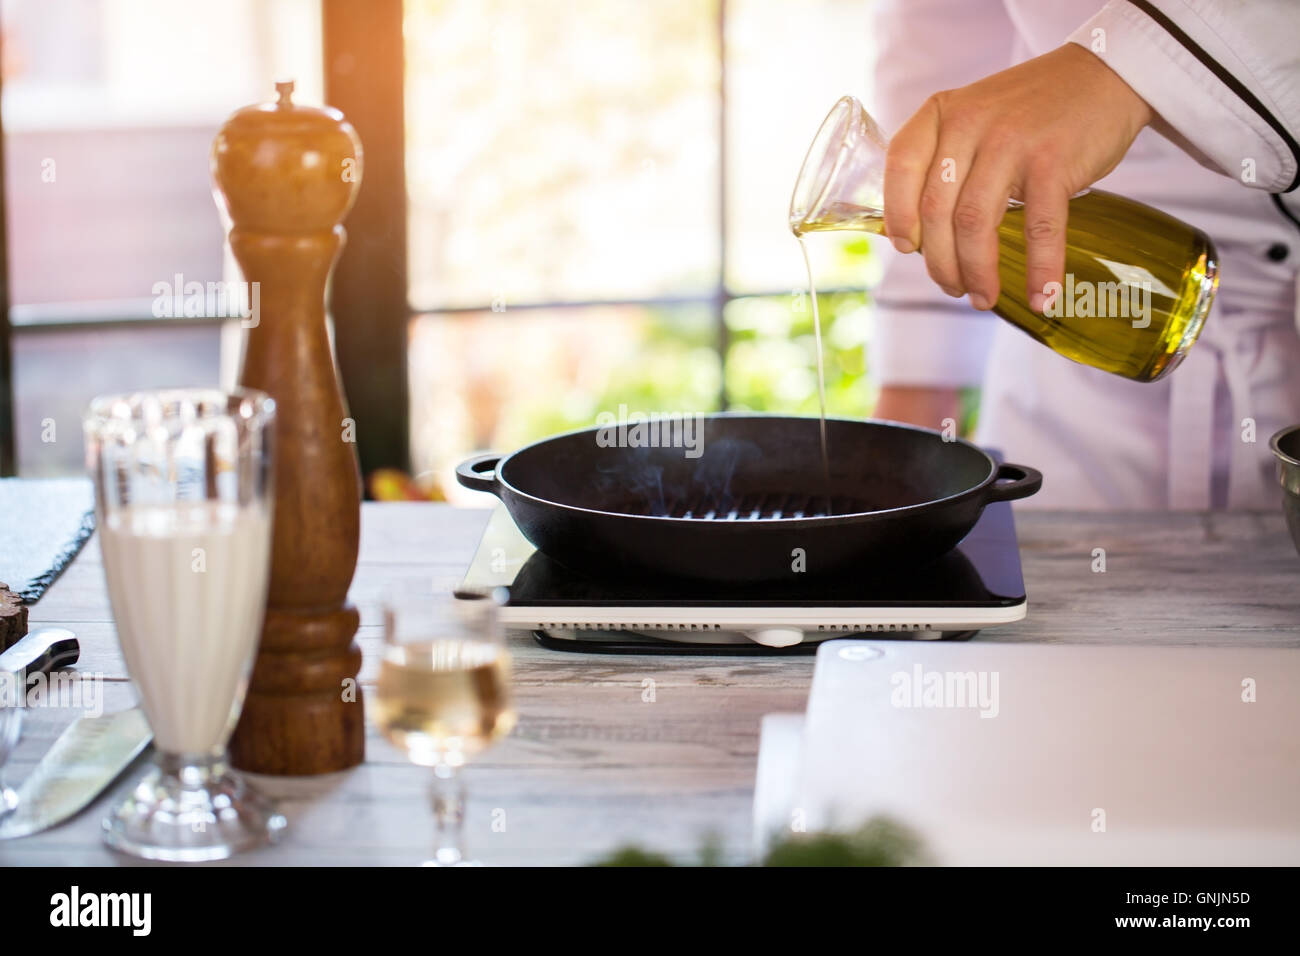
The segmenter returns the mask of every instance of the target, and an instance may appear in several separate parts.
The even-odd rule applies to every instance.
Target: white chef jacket
[[[1300,173],[1300,0],[1114,0],[1104,6],[1097,0],[877,0],[874,17],[878,54],[872,112],[887,132],[897,129],[932,92],[958,87],[1072,41],[1093,50],[1149,103],[1160,119],[1139,135],[1121,165],[1096,185],[1164,210],[1202,229],[1213,238],[1220,257],[1220,288],[1203,331],[1181,366],[1158,384],[1137,383],[1066,360],[1002,320],[943,294],[927,276],[921,255],[897,255],[887,246],[869,358],[878,384],[983,387],[977,441],[1045,472],[1044,488],[1024,506],[1086,508],[1272,507],[1279,494],[1267,441],[1272,432],[1300,420],[1300,340],[1296,291],[1300,252],[1300,206],[1295,189]]]

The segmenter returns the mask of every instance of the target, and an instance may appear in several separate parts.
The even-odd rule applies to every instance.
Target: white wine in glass
[[[447,761],[460,764],[509,732],[515,721],[508,694],[509,666],[504,648],[490,642],[452,637],[387,646],[378,681],[377,722],[389,741],[406,750],[412,762],[428,767]]]
[[[437,826],[437,847],[428,865],[466,865],[463,836],[465,792],[458,773],[464,763],[510,732],[516,721],[510,694],[510,660],[496,616],[498,596],[485,593],[461,594],[451,601],[431,597],[391,598],[385,609],[385,647],[375,698],[374,713],[377,726],[389,741],[406,751],[411,762],[434,770],[433,802]]]

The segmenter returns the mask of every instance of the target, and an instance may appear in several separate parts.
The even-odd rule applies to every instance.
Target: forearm
[[[946,297],[930,280],[920,257],[899,256],[881,243],[886,268],[875,294],[875,316],[868,358],[873,380],[884,389],[877,415],[933,427],[948,414],[935,416],[936,407],[918,401],[918,391],[943,392],[942,407],[955,414],[959,389],[980,384],[994,320]],[[872,114],[889,132],[897,129],[936,90],[964,86],[1010,63],[1015,31],[1001,0],[877,0],[873,8],[873,28],[879,52],[874,64]]]

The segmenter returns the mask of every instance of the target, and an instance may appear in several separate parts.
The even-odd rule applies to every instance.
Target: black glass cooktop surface
[[[942,607],[1005,608],[1023,604],[1026,600],[1011,503],[1000,502],[989,505],[971,533],[952,551],[930,564],[872,573],[825,575],[791,573],[790,578],[762,584],[728,584],[624,573],[600,579],[576,573],[534,549],[519,532],[503,507],[496,509],[463,584],[469,588],[509,587],[509,606],[514,608],[613,607],[786,608],[831,608]]]

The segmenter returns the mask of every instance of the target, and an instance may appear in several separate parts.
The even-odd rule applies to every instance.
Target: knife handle
[[[0,654],[0,670],[8,670],[20,676],[38,672],[45,673],[56,668],[72,666],[79,658],[79,644],[74,633],[64,628],[47,627],[31,632]]]

